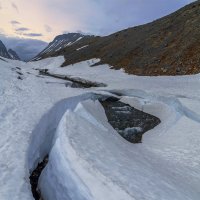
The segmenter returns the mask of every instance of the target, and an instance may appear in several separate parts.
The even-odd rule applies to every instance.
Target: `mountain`
[[[15,51],[21,60],[26,61],[28,61],[40,53],[40,52],[49,44],[41,40],[35,39],[25,38],[17,37],[13,37],[7,36],[0,34],[0,39],[4,44],[7,48],[7,49],[11,49]]]
[[[42,59],[40,58],[49,57],[52,55],[57,54],[55,53],[69,46],[73,45],[84,38],[89,38],[94,36],[85,35],[78,33],[69,33],[67,34],[60,35],[56,37],[55,38],[42,52],[40,52],[34,59],[33,57],[32,61]]]
[[[14,50],[10,49],[9,48],[8,52],[10,56],[13,60],[21,60],[18,55]]]
[[[136,27],[123,30],[108,36],[102,37],[85,38],[69,46],[67,46],[62,49],[50,54],[43,54],[41,58],[52,56],[65,55],[65,61],[64,66],[93,58],[99,58],[102,60],[97,64],[102,64],[106,63],[112,66],[116,69],[124,68],[127,73],[139,75],[180,75],[200,73],[200,28],[199,24],[200,18],[200,0],[198,0],[167,16],[150,23]]]
[[[0,56],[6,58],[11,59],[11,57],[6,48],[2,41],[0,39]]]
[[[1,40],[0,41],[0,56],[6,58],[14,60],[21,60],[17,54],[14,50],[10,49],[7,51],[7,49]]]

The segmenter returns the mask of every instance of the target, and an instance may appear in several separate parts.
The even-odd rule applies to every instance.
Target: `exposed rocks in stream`
[[[83,88],[100,87],[106,87],[107,85],[103,83],[94,82],[87,80],[77,77],[73,77],[68,75],[63,75],[50,73],[49,74],[48,69],[43,69],[41,70],[40,68],[39,73],[41,75],[48,76],[64,80],[68,81],[69,82],[65,85],[68,87],[77,88]]]
[[[161,122],[159,118],[156,117],[138,110],[131,106],[120,101],[116,98],[108,98],[108,99],[101,101],[101,103],[105,110],[106,116],[107,114],[108,121],[119,134],[128,141],[132,143],[138,143],[142,142],[142,135],[149,130],[153,129],[156,126]]]

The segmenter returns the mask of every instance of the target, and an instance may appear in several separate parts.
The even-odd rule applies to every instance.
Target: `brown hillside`
[[[148,24],[124,30],[105,37],[94,37],[82,39],[73,45],[66,48],[51,55],[44,55],[43,57],[62,55],[64,55],[66,60],[63,66],[76,63],[80,61],[87,60],[93,58],[100,58],[101,62],[98,64],[106,63],[112,65],[115,69],[124,68],[126,72],[139,75],[180,75],[200,73],[200,0],[199,0],[189,5],[188,5],[172,14]],[[88,44],[89,46],[78,51],[76,49]]]

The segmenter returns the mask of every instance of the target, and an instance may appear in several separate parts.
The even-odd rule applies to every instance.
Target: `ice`
[[[53,148],[50,154],[50,159],[54,163],[47,166],[42,174],[40,181],[41,188],[44,195],[48,200],[55,199],[88,199],[86,200],[95,199],[101,199],[106,198],[115,200],[117,194],[119,199],[131,199],[127,193],[125,192],[111,181],[101,174],[86,161],[83,154],[80,157],[80,151],[79,153],[74,149],[73,145],[79,145],[82,151],[86,152],[86,145],[80,145],[81,140],[87,144],[89,143],[93,146],[97,143],[99,144],[94,148],[99,150],[100,141],[98,141],[98,137],[97,133],[102,135],[102,129],[97,129],[95,125],[91,126],[90,122],[83,118],[74,113],[79,112],[80,111],[71,112],[73,111],[67,111],[60,122],[57,130]],[[95,140],[93,145],[92,145],[86,136],[88,136],[87,133]],[[75,144],[74,136],[79,140],[79,144]],[[88,150],[88,154],[95,152],[93,148]],[[59,157],[63,157],[63,165],[60,165],[60,161]],[[54,184],[61,186],[57,188],[55,192]],[[53,180],[55,177],[55,181],[52,185],[52,173],[53,175]],[[49,189],[55,193],[49,195]],[[93,155],[90,160],[94,159]],[[63,172],[65,175],[60,176]],[[57,173],[52,172],[59,172],[59,176]],[[53,154],[57,152],[58,155]],[[58,159],[57,163],[54,162]],[[84,141],[82,139],[85,137]],[[45,187],[43,191],[43,186]],[[82,137],[79,139],[77,138]],[[80,104],[79,107],[80,110]]]
[[[160,137],[154,141],[156,149],[151,145],[137,146],[131,145],[125,141],[107,124],[108,130],[103,130],[92,122],[93,118],[83,118],[80,110],[87,110],[87,108],[96,106],[97,108],[92,110],[97,120],[106,124],[106,118],[101,117],[105,114],[100,112],[99,104],[88,101],[73,111],[67,111],[60,122],[56,134],[54,143],[57,150],[53,149],[50,153],[50,160],[57,162],[49,165],[48,165],[40,179],[41,189],[45,186],[47,188],[42,191],[48,199],[79,199],[79,197],[68,197],[69,190],[76,194],[88,195],[88,192],[91,196],[80,198],[93,199],[148,199],[199,199],[198,184],[195,179],[189,180],[179,172],[184,169],[186,175],[190,174],[193,178],[198,175],[195,171],[191,172],[184,166],[179,166],[180,169],[176,167],[184,153],[181,155],[174,146],[175,153],[166,152],[163,149],[170,146],[169,141],[173,144],[170,135],[164,137],[165,142],[159,145],[156,141],[162,141]],[[55,160],[63,156],[66,160],[62,167],[67,167],[71,163],[71,169],[62,168],[60,162]],[[73,180],[78,181],[77,185],[81,188],[71,188]],[[179,145],[179,140],[182,147],[184,141],[183,137],[180,142],[179,137],[174,144]],[[52,173],[55,177],[53,183],[63,187],[55,188],[52,182]],[[54,193],[48,194],[49,188],[51,193],[54,189]],[[73,169],[74,174],[68,173]],[[54,155],[56,150],[59,155]],[[67,176],[62,174],[67,172]],[[85,191],[81,191],[83,186]],[[78,176],[80,180],[75,179]],[[178,170],[174,172],[175,168]],[[161,151],[160,153],[157,149]]]
[[[84,199],[91,200],[173,200],[200,200],[200,194],[200,107],[200,75],[168,77],[140,77],[126,74],[123,70],[113,70],[107,65],[89,67],[93,64],[99,62],[99,58],[60,68],[65,59],[61,56],[29,63],[6,59],[0,60],[0,132],[1,136],[0,145],[0,200],[6,200],[33,199],[29,181],[29,174],[48,153],[49,161],[40,178],[39,187],[45,199],[62,200],[68,199],[75,200]],[[143,135],[143,142],[139,144],[130,144],[115,131],[108,122],[103,108],[99,102],[95,100],[94,94],[113,95],[120,97],[122,102],[126,103],[140,110],[159,117],[161,122],[158,126]],[[46,77],[37,77],[38,73],[37,69],[47,69],[53,73],[72,76],[92,81],[105,83],[108,87],[104,88],[96,88],[82,89],[66,87],[62,84],[47,84],[47,82],[58,82],[56,78]],[[23,74],[23,80],[17,80],[16,67],[20,67]],[[132,130],[138,127],[128,127]]]

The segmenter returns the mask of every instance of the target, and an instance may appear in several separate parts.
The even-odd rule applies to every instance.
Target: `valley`
[[[0,1],[0,163],[0,200],[200,200],[200,194],[200,24],[200,0],[163,1],[151,0],[145,1],[131,0],[124,1],[120,0],[98,1],[89,0],[35,1]]]

